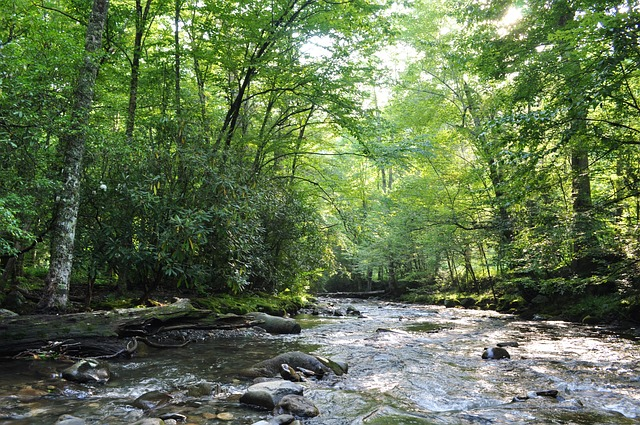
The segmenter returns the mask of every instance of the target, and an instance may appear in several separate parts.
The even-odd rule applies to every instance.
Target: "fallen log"
[[[101,311],[60,315],[32,315],[4,317],[0,320],[0,356],[11,356],[24,352],[29,352],[62,341],[74,341],[73,344],[82,346],[83,342],[90,346],[86,341],[110,338],[114,340],[125,338],[130,341],[132,336],[147,343],[147,337],[174,330],[191,329],[231,329],[254,326],[261,323],[250,317],[231,315],[219,315],[209,310],[195,308],[188,299],[180,299],[173,303],[157,307],[121,309],[110,311]],[[78,352],[82,352],[81,347],[76,347]],[[90,347],[95,352],[95,345]]]

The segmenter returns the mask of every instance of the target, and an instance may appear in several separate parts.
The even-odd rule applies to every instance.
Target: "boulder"
[[[272,334],[299,334],[301,331],[301,326],[294,319],[274,316],[265,313],[253,312],[245,315],[252,320],[259,322],[256,326],[261,328]]]
[[[86,358],[78,361],[61,372],[61,376],[66,380],[82,383],[97,383],[102,384],[107,383],[111,376],[108,364],[90,358]]]
[[[244,370],[240,372],[241,375],[249,378],[266,377],[272,377],[279,376],[282,369],[282,365],[285,364],[296,370],[300,368],[310,370],[321,378],[324,374],[333,373],[332,369],[324,364],[317,357],[298,351],[285,353],[258,363],[252,367]]]
[[[300,395],[287,395],[281,399],[275,407],[273,412],[275,415],[288,414],[300,418],[308,418],[318,416],[320,412],[316,406],[308,399]]]
[[[288,395],[302,395],[303,391],[303,386],[284,380],[277,380],[258,383],[250,386],[240,399],[240,403],[263,407],[267,409],[273,409],[280,401],[284,397]]]
[[[482,358],[485,359],[495,359],[497,360],[506,358],[510,358],[510,355],[506,349],[499,347],[493,347],[491,348],[485,348],[483,353],[482,354]]]
[[[152,410],[169,405],[174,397],[164,392],[160,391],[151,391],[141,395],[137,399],[133,401],[132,405],[143,410],[147,411]]]

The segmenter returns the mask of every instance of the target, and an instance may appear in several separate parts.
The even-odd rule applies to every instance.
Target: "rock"
[[[162,420],[166,421],[164,422],[171,420],[177,421],[184,422],[188,419],[185,415],[178,413],[167,413],[159,416]]]
[[[257,326],[272,334],[299,334],[301,331],[301,326],[293,319],[274,316],[265,313],[253,312],[246,315],[248,318],[262,323]]]
[[[295,417],[291,415],[287,414],[283,414],[281,415],[275,416],[270,422],[270,424],[275,425],[288,425],[292,424],[295,420]]]
[[[294,382],[301,382],[303,381],[303,377],[295,370],[293,368],[286,364],[282,364],[281,366],[281,370],[280,374],[283,379]]]
[[[308,418],[318,416],[320,412],[316,406],[308,399],[300,395],[287,395],[282,398],[275,407],[273,411],[274,414],[289,414],[301,418]]]
[[[61,376],[66,380],[82,383],[96,383],[103,384],[109,381],[111,376],[109,368],[107,364],[94,359],[86,358],[88,359],[83,359],[75,363],[61,372]]]
[[[152,410],[169,405],[173,397],[165,392],[157,391],[150,391],[140,396],[135,400],[133,401],[132,405],[145,411]]]
[[[510,358],[510,355],[506,349],[499,347],[493,347],[491,348],[485,348],[484,353],[483,351],[482,358],[485,359],[497,359]]]
[[[348,305],[346,311],[347,315],[359,317],[362,317],[362,313],[354,307],[350,305]]]
[[[282,398],[288,395],[302,395],[303,391],[303,387],[290,381],[280,380],[272,381],[263,382],[250,386],[240,399],[241,403],[272,409],[275,407]]]
[[[348,364],[343,362],[334,361],[330,359],[319,356],[314,357],[319,361],[325,366],[331,369],[331,370],[335,375],[340,376],[348,372]]]
[[[452,308],[455,307],[460,306],[460,302],[458,300],[452,299],[445,299],[444,302],[444,306],[448,308]]]
[[[505,342],[496,343],[497,347],[519,347],[519,343],[515,341],[509,341]]]
[[[541,396],[547,397],[551,397],[556,398],[558,395],[558,390],[545,390],[543,391],[536,391],[536,395]]]
[[[86,425],[86,424],[85,420],[68,414],[67,414],[60,416],[56,422],[55,421],[55,425]]]
[[[132,425],[164,425],[164,421],[162,419],[158,418],[145,418],[140,420],[133,423]]]
[[[468,297],[464,297],[459,300],[460,305],[465,308],[471,308],[475,306],[476,305],[476,301],[474,298]]]
[[[214,384],[209,382],[201,382],[191,386],[187,390],[187,395],[191,397],[198,397],[209,396],[213,392],[214,388]]]
[[[251,368],[240,371],[241,375],[249,378],[266,377],[272,377],[279,376],[284,363],[296,370],[301,368],[310,370],[320,377],[328,373],[333,373],[332,369],[324,364],[317,357],[298,351],[285,353],[258,363]]]

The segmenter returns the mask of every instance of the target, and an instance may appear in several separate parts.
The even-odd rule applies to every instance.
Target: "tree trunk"
[[[52,227],[50,268],[45,281],[45,290],[38,307],[47,310],[65,310],[68,302],[69,284],[73,260],[73,252],[79,203],[80,184],[88,121],[93,100],[95,83],[99,65],[96,55],[101,47],[103,31],[109,5],[108,0],[94,0],[91,14],[87,28],[85,44],[85,55],[76,86],[70,126],[60,138],[60,142],[65,154],[62,175],[62,188],[57,198],[56,213]]]
[[[264,315],[250,314],[241,316],[235,315],[218,315],[209,310],[197,309],[186,299],[181,299],[172,304],[149,308],[134,308],[61,315],[28,315],[4,318],[0,327],[0,356],[15,355],[26,351],[39,349],[55,342],[73,341],[77,351],[82,351],[80,346],[85,345],[94,348],[96,341],[130,337],[148,338],[170,331],[192,329],[232,329],[256,326],[264,327],[268,332],[291,328],[290,333],[297,333],[292,327],[294,320]]]
[[[133,58],[132,56],[129,96],[128,112],[126,126],[126,139],[130,144],[133,139],[133,133],[135,126],[135,120],[137,109],[137,97],[139,78],[139,73],[140,61],[142,54],[142,42],[148,18],[150,7],[152,0],[147,0],[143,10],[141,0],[136,0],[136,29],[134,41]]]

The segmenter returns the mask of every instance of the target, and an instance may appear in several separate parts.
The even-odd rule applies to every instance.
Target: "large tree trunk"
[[[98,350],[97,344],[104,347],[122,345],[116,339],[136,337],[149,343],[148,337],[160,337],[164,332],[177,330],[212,329],[231,329],[258,326],[271,333],[300,333],[300,326],[292,319],[271,316],[261,313],[251,313],[243,316],[233,315],[218,315],[209,310],[197,309],[186,299],[181,299],[172,304],[149,308],[136,308],[61,315],[31,315],[0,318],[0,355],[14,355],[56,345],[73,346],[75,352],[82,352],[84,347],[89,347],[91,351]]]
[[[102,36],[108,10],[108,0],[94,0],[93,6],[87,29],[85,44],[85,56],[80,71],[74,95],[74,107],[72,111],[70,128],[62,135],[60,142],[65,154],[62,175],[62,188],[57,200],[56,213],[52,228],[51,253],[49,272],[46,279],[44,295],[39,304],[39,309],[54,310],[65,310],[68,302],[69,282],[72,267],[76,225],[79,205],[80,184],[88,121],[93,100],[95,83],[99,65],[96,55],[102,45]]]

